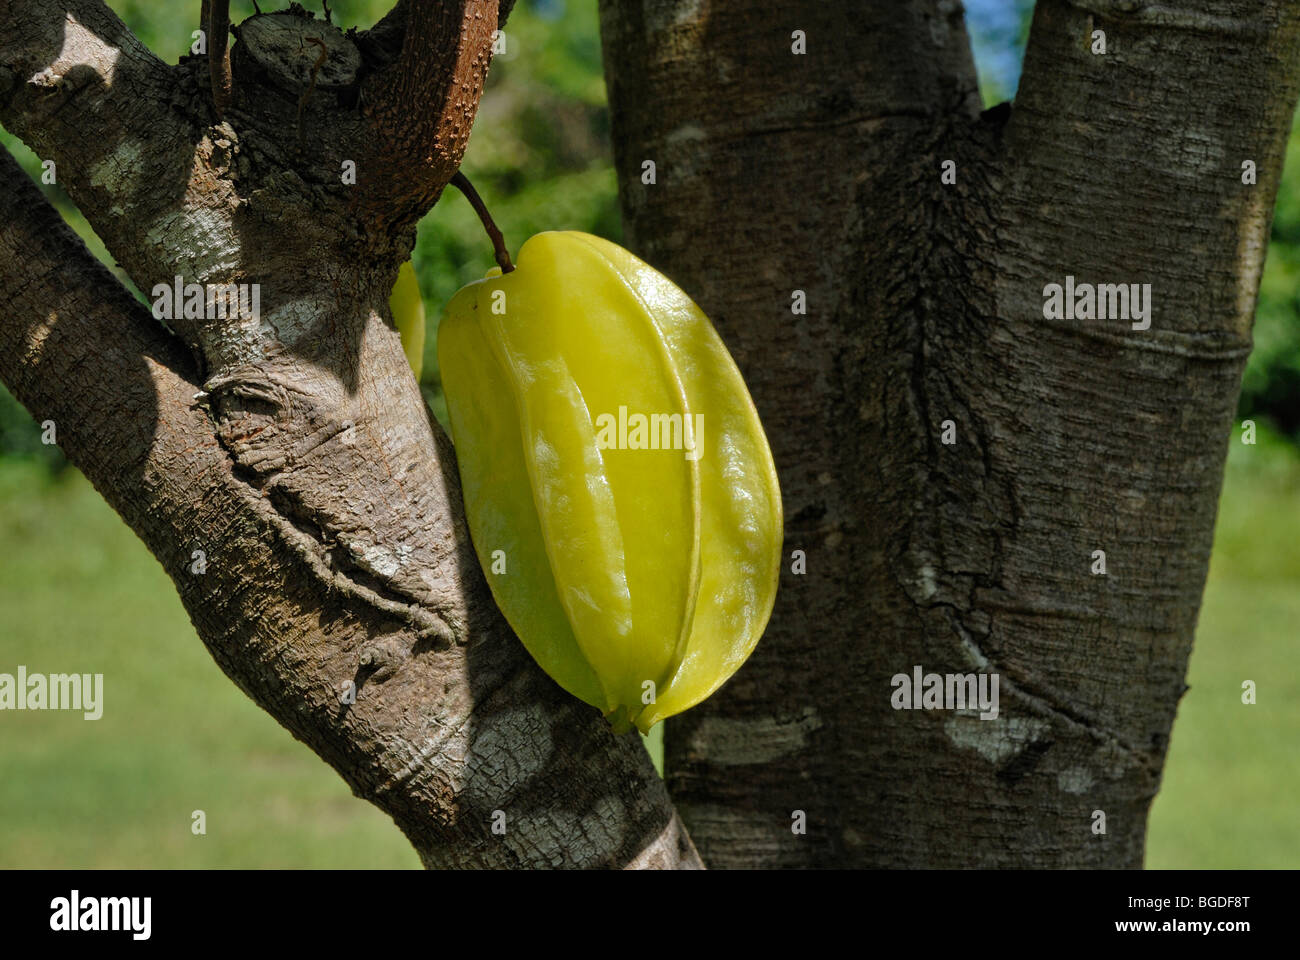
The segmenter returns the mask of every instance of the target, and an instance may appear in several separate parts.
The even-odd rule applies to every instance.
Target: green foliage
[[[57,473],[68,465],[58,445],[47,445],[42,442],[40,427],[31,416],[4,387],[0,384],[0,464],[6,457],[21,460],[38,462]]]
[[[1300,129],[1293,123],[1275,210],[1271,238],[1260,287],[1259,301],[1254,328],[1254,347],[1244,375],[1239,415],[1267,420],[1293,442],[1300,442]]]

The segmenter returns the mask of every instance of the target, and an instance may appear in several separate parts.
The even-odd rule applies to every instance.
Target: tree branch
[[[857,866],[865,843],[897,830],[880,821],[864,824],[889,781],[859,759],[867,744],[879,742],[889,676],[863,681],[884,636],[864,641],[862,624],[883,623],[898,601],[870,570],[888,555],[881,541],[899,508],[929,486],[923,479],[893,502],[880,476],[890,445],[862,453],[884,388],[864,381],[876,371],[893,385],[907,382],[907,339],[872,353],[862,339],[880,337],[921,299],[915,281],[931,229],[926,198],[938,184],[937,131],[976,123],[979,89],[958,3],[883,0],[844,7],[812,0],[749,0],[728,4],[725,12],[655,0],[637,5],[601,0],[601,32],[625,235],[635,252],[673,277],[712,318],[746,378],[780,468],[788,550],[806,550],[813,577],[783,575],[772,619],[752,658],[718,693],[667,725],[665,771],[673,796],[710,866]],[[855,295],[875,288],[899,296],[889,311],[861,312]],[[807,296],[808,315],[790,318],[792,290]],[[920,220],[889,229],[897,203]],[[641,167],[648,158],[657,164],[658,184],[642,184]],[[807,835],[791,831],[796,810],[807,816]],[[923,297],[948,308],[954,301],[931,289]],[[806,53],[796,53],[794,31],[804,34]],[[892,504],[874,517],[872,503]]]
[[[1027,236],[1012,254],[1024,276],[1042,279],[1009,289],[1008,315],[1042,318],[1042,284],[1072,272],[1079,280],[1152,281],[1155,304],[1150,331],[1139,335],[1122,318],[1087,323],[1090,332],[1212,351],[1246,349],[1299,80],[1291,65],[1299,49],[1300,11],[1295,4],[1241,0],[1220,5],[1212,17],[1197,2],[1144,3],[1137,0],[1047,0],[1036,7],[1019,91],[1007,130],[1008,169],[1007,202]],[[1071,223],[1068,243],[1041,247],[1035,241]],[[1092,53],[1093,30],[1105,32],[1106,54]],[[1236,91],[1259,83],[1269,96],[1236,97]],[[1243,184],[1243,161],[1255,164],[1257,184]],[[1233,251],[1228,266],[1215,265],[1219,251]]]
[[[191,177],[205,172],[196,168],[196,153],[204,151],[200,123],[185,121],[183,107],[198,99],[185,71],[167,67],[145,48],[100,0],[3,0],[0,4],[0,121],[44,159],[54,161],[57,181],[71,197],[116,260],[142,290],[172,276],[174,247],[184,244],[220,256],[220,239],[202,235],[176,217],[175,207],[190,193]],[[208,198],[206,203],[191,195],[196,205],[221,206],[222,196]],[[214,149],[209,137],[205,150]]]
[[[367,79],[363,93],[364,113],[373,129],[373,147],[359,168],[359,189],[367,207],[382,220],[413,221],[430,208],[459,166],[469,137],[491,57],[492,38],[498,22],[498,0],[410,0],[393,11],[394,21],[382,21],[371,34],[385,37],[399,16],[404,18],[401,48],[396,60]]]
[[[232,79],[229,49],[229,0],[205,0],[208,11],[208,20],[204,27],[208,32],[208,57],[213,104],[217,117],[221,118],[229,105],[232,91]]]
[[[192,360],[81,242],[8,153],[0,147],[0,178],[7,186],[0,194],[0,285],[8,305],[0,315],[0,377],[38,420],[53,419],[63,451],[84,471],[109,502],[139,523],[147,491],[137,486],[154,451],[192,444],[213,446],[210,429],[189,432],[184,427],[195,420],[187,405],[196,391]]]
[[[401,41],[411,0],[400,0],[368,31],[363,36],[392,50],[394,57],[401,46]],[[515,4],[515,0],[498,0],[498,29],[505,27],[509,15]]]
[[[73,148],[78,139],[106,141],[111,150],[127,135],[142,137],[164,120],[172,80],[169,68],[154,56],[101,0],[3,0],[0,4],[0,107],[6,126],[47,156]]]

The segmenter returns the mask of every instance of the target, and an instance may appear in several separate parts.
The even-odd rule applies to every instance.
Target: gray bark
[[[203,641],[232,681],[341,773],[356,793],[390,814],[429,866],[698,866],[698,859],[639,740],[614,737],[597,712],[566,695],[535,666],[492,603],[467,535],[451,446],[427,412],[391,325],[386,296],[414,241],[414,226],[459,166],[488,65],[496,0],[409,0],[372,33],[351,38],[307,15],[284,14],[239,35],[231,49],[233,88],[218,120],[206,61],[188,56],[177,67],[162,64],[97,0],[0,0],[0,122],[56,166],[58,179],[132,280],[146,292],[180,274],[186,282],[260,284],[261,321],[175,318],[167,331],[99,266],[8,155],[0,156],[0,290],[0,377],[37,419],[55,419],[62,447],[168,570]],[[342,165],[357,163],[357,185],[342,183]]]
[[[833,4],[810,0],[601,2],[601,21],[628,246],[679,282],[714,320],[748,381],[773,447],[786,504],[786,552],[807,551],[807,574],[784,573],[772,623],[750,662],[715,696],[667,726],[668,789],[710,866],[1138,867],[1185,673],[1208,562],[1222,471],[1297,87],[1300,6],[1279,0],[1039,1],[1016,105],[981,113],[960,5],[940,0]],[[891,678],[919,666],[937,673],[993,672],[1000,676],[1001,716],[993,722],[945,711],[893,710]],[[1071,276],[1089,283],[1152,283],[1151,329],[1116,320],[1046,321],[1043,288]],[[806,291],[808,315],[791,315],[793,290]],[[956,161],[956,185],[940,183],[942,161]],[[1242,160],[1256,162],[1258,184],[1242,184]],[[792,30],[806,32],[807,55],[792,54]],[[657,162],[657,183],[642,184],[642,161]],[[1093,575],[1093,550],[1105,550],[1107,575]],[[1106,32],[1107,53],[1090,52],[1093,30]],[[791,831],[793,812],[807,813],[807,835]],[[941,442],[950,419],[958,442]]]

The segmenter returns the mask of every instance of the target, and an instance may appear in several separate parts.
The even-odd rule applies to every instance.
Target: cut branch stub
[[[355,45],[336,27],[323,21],[314,21],[309,32],[304,32],[300,17],[287,13],[272,13],[249,18],[237,27],[237,35],[240,42],[239,55],[257,64],[272,84],[285,90],[299,91],[313,85],[313,69],[321,52],[319,44],[325,47],[325,60],[315,73],[314,88],[320,90],[345,88],[355,82],[361,63],[361,55]],[[314,43],[305,42],[304,37],[309,37]]]

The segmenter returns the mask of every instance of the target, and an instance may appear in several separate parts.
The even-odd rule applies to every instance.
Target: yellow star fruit
[[[523,245],[515,271],[502,275],[499,269],[460,290],[448,305],[438,335],[438,354],[472,539],[497,604],[535,661],[565,690],[602,710],[619,733],[636,725],[642,731],[708,697],[743,664],[762,634],[774,605],[783,535],[782,507],[775,468],[756,410],[734,361],[704,313],[670,280],[620,246],[581,232],[544,232]]]

